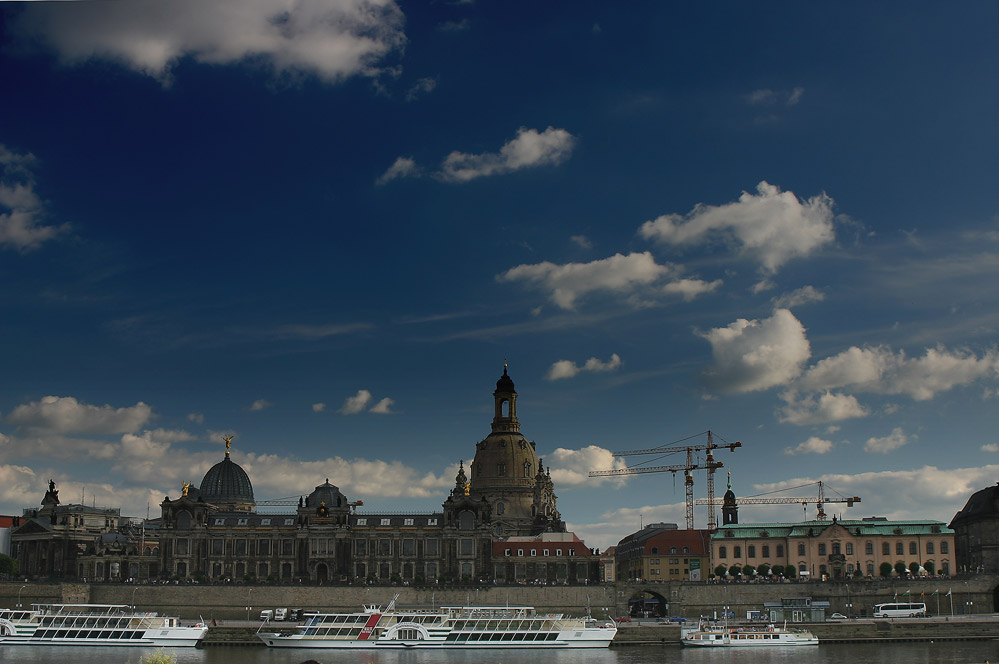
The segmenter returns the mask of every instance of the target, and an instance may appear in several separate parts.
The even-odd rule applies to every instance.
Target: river
[[[791,663],[796,664],[978,664],[988,661],[999,663],[999,641],[962,641],[929,643],[837,644],[803,647],[744,649],[686,649],[679,646],[634,646],[587,650],[516,651],[511,650],[389,651],[329,651],[274,649],[259,647],[212,647],[204,649],[178,649],[174,651],[178,664],[299,664],[310,659],[326,664],[657,664],[679,662],[690,664],[738,663],[745,664]],[[140,657],[154,653],[155,649],[141,648],[30,646],[0,646],[0,661],[5,663],[138,664]]]

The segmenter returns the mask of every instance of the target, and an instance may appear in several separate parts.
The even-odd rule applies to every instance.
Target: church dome
[[[503,374],[497,382],[496,387],[497,392],[515,392],[514,383],[507,372],[507,368],[505,365]]]
[[[316,487],[312,493],[305,499],[305,507],[317,508],[324,504],[327,508],[343,507],[347,506],[347,501],[345,497],[337,486],[331,484],[327,478],[325,483]]]
[[[200,485],[200,498],[206,502],[220,504],[227,504],[248,506],[253,504],[254,500],[252,485],[246,472],[237,464],[232,461],[227,451],[225,458],[220,462],[214,465],[206,474]]]

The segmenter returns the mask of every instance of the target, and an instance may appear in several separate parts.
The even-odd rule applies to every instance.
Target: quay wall
[[[34,603],[83,603],[126,604],[188,619],[201,617],[243,621],[265,608],[281,607],[346,611],[355,611],[364,603],[385,604],[398,592],[400,605],[495,605],[518,604],[535,606],[540,611],[582,614],[589,605],[593,616],[603,618],[629,615],[629,601],[639,596],[656,597],[669,604],[669,614],[691,619],[701,615],[711,615],[727,605],[739,617],[745,617],[745,611],[761,609],[764,602],[779,602],[782,598],[803,597],[831,602],[829,611],[854,616],[870,616],[874,603],[894,601],[924,601],[931,615],[996,614],[996,598],[999,591],[999,575],[982,574],[964,578],[937,578],[921,580],[864,580],[845,582],[823,582],[761,583],[725,582],[622,583],[581,586],[496,586],[470,587],[316,586],[223,584],[219,585],[182,584],[178,585],[89,584],[65,582],[0,582],[0,608],[13,608],[19,598],[24,607]]]

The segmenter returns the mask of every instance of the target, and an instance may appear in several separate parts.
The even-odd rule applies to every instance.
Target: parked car
[[[679,616],[673,616],[669,618],[669,622],[674,623],[681,623],[681,624],[686,622],[686,618]]]
[[[269,609],[261,610],[260,617],[260,621],[267,622],[273,620],[274,614],[273,610]]]
[[[837,613],[832,613],[829,617],[829,619],[838,620],[843,620],[847,619],[847,616],[841,613],[835,612]]]
[[[633,620],[629,617],[618,617],[614,619],[614,620],[619,623],[629,623]]]

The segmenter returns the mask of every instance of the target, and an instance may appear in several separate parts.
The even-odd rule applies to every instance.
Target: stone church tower
[[[535,534],[546,531],[565,531],[554,502],[556,498],[550,476],[544,473],[533,442],[529,442],[520,432],[520,424],[517,417],[517,391],[504,363],[504,373],[497,382],[494,394],[494,415],[490,434],[477,444],[475,456],[470,468],[469,497],[490,503],[494,535],[500,537]]]

